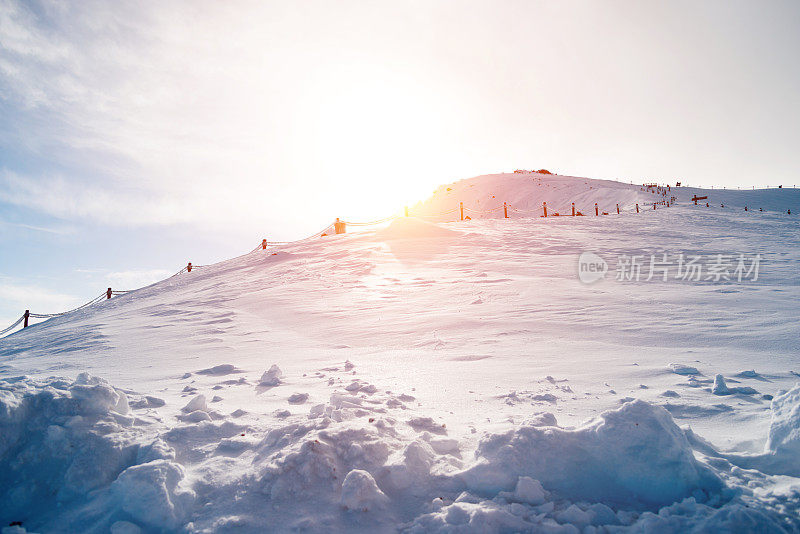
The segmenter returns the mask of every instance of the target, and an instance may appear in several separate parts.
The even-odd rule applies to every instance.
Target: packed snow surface
[[[800,196],[796,190],[730,191],[670,189],[666,194],[619,182],[533,174],[483,176],[444,186],[410,214],[377,228],[269,249],[177,275],[159,283],[20,331],[0,340],[0,523],[3,534],[34,532],[586,532],[796,532],[800,530],[800,372],[797,317],[800,294]],[[619,257],[677,255],[733,256],[762,254],[757,279],[616,278]],[[610,263],[604,279],[581,283],[578,258],[588,251]],[[709,206],[688,203],[693,194],[709,195]],[[679,199],[674,207],[656,204],[672,195]],[[543,218],[542,202],[559,217]],[[573,201],[585,217],[569,217]],[[462,201],[469,220],[459,221]]]

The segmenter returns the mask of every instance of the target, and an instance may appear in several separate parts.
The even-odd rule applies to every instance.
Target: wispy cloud
[[[123,290],[135,289],[146,286],[161,280],[174,273],[166,270],[158,269],[153,269],[149,270],[133,270],[108,273],[107,278],[112,288],[117,288]]]
[[[7,280],[0,280],[0,301],[4,303],[4,308],[17,307],[21,312],[28,309],[36,313],[50,313],[63,311],[81,303],[79,298],[73,295],[62,294],[36,285],[22,284]]]
[[[49,227],[0,220],[0,227],[22,228],[22,229],[58,235],[67,235],[75,232],[75,228],[68,225]]]

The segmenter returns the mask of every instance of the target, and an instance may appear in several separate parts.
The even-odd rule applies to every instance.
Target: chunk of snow
[[[236,367],[232,364],[221,364],[199,371],[198,370],[198,374],[203,374],[216,376],[220,376],[229,374],[233,373],[237,371]]]
[[[181,411],[185,413],[189,413],[197,411],[207,411],[207,403],[206,398],[203,394],[198,394],[191,399],[181,410]]]
[[[167,529],[174,530],[183,523],[187,516],[195,497],[194,492],[182,486],[184,472],[179,464],[166,460],[155,461],[130,467],[121,473],[111,486],[111,494],[118,507],[131,516],[134,520],[155,530]]]
[[[177,417],[182,421],[196,423],[206,421],[210,421],[211,419],[210,415],[205,411],[201,410],[197,410]]]
[[[696,460],[686,437],[665,409],[638,400],[602,414],[597,419],[575,430],[566,430],[550,427],[525,426],[504,434],[489,436],[482,440],[476,454],[483,462],[461,473],[468,487],[483,492],[496,492],[512,486],[520,475],[538,479],[545,488],[571,500],[584,500],[644,509],[673,503],[691,495],[697,490],[718,491],[723,486],[719,478]]]
[[[380,489],[370,473],[364,470],[354,469],[347,474],[342,484],[340,504],[347,509],[361,511],[367,511],[383,506],[388,500],[385,494]]]
[[[148,407],[161,407],[165,405],[165,401],[163,399],[153,396],[145,396],[145,398]]]
[[[792,389],[783,394],[775,396],[771,402],[771,419],[767,441],[765,445],[765,452],[771,453],[793,459],[796,465],[800,466],[800,384],[796,384]]]
[[[537,414],[530,418],[525,421],[525,424],[531,426],[558,426],[556,418],[553,413],[547,412]]]
[[[309,397],[309,393],[294,393],[288,399],[289,404],[302,404],[307,401]]]
[[[281,370],[277,365],[273,364],[268,370],[263,373],[259,381],[260,385],[272,387],[280,385],[282,383],[281,379],[283,375]]]
[[[728,395],[731,393],[727,386],[724,378],[722,374],[717,374],[714,380],[714,384],[712,389],[712,393],[716,395]]]
[[[516,501],[533,505],[539,505],[545,502],[546,493],[540,482],[527,476],[521,476],[518,479],[513,495]]]
[[[673,373],[681,375],[697,375],[701,374],[697,368],[681,364],[675,363],[671,363],[669,367]]]

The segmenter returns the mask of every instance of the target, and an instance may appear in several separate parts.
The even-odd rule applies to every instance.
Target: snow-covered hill
[[[780,532],[800,530],[800,401],[797,314],[800,295],[800,204],[797,190],[733,191],[670,189],[677,206],[634,210],[663,197],[634,185],[559,176],[511,174],[479,177],[445,186],[405,217],[370,229],[267,249],[189,272],[0,339],[0,525],[17,521],[33,532],[133,532],[392,531],[551,532],[649,530],[662,532],[755,530]],[[594,252],[609,265],[605,278],[590,284],[579,280],[579,256]],[[705,269],[697,280],[676,275],[679,262],[698,255]],[[573,201],[588,217],[539,217],[542,202],[565,215]],[[735,270],[741,252],[749,268],[760,253],[759,273],[738,279]],[[473,220],[438,223],[431,215],[452,210],[438,220],[457,220],[461,201]],[[731,264],[726,280],[714,278],[718,254]],[[625,265],[638,256],[643,275],[636,281]],[[708,193],[710,207],[689,205],[689,196]],[[662,269],[647,279],[651,256]],[[594,218],[593,203],[613,215]],[[509,219],[503,218],[502,203],[510,205]]]
[[[600,212],[615,214],[618,205],[621,212],[633,212],[638,203],[641,211],[646,207],[652,209],[652,204],[676,197],[676,202],[686,205],[693,196],[708,196],[702,203],[732,210],[742,209],[784,212],[800,210],[800,189],[791,188],[754,190],[706,189],[691,188],[662,184],[657,188],[646,188],[639,184],[631,184],[615,181],[533,173],[509,173],[474,177],[439,187],[430,198],[411,208],[411,214],[442,221],[460,218],[460,202],[465,206],[465,216],[472,218],[504,218],[506,212],[510,217],[543,215],[543,203],[547,203],[549,214],[571,215],[573,202],[577,211],[589,216],[595,215],[595,202]],[[504,202],[509,209],[504,212]]]

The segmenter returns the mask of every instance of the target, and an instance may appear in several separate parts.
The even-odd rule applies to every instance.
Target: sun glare
[[[311,151],[320,160],[315,163],[325,174],[326,179],[335,183],[334,189],[338,206],[347,213],[370,216],[392,213],[429,195],[442,175],[444,159],[441,154],[447,121],[442,107],[430,93],[422,93],[417,88],[390,77],[367,76],[351,73],[340,76],[314,94],[314,105],[310,107],[306,123],[311,127],[307,133]]]

